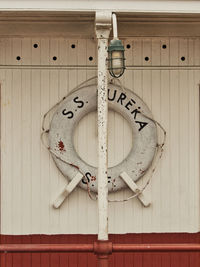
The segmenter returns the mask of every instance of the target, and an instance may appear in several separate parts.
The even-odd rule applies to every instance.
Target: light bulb
[[[113,51],[112,54],[112,68],[113,72],[115,75],[119,75],[122,71],[123,64],[122,53],[121,51]]]

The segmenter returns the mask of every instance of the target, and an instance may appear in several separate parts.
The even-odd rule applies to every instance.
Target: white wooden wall
[[[1,234],[10,234],[97,233],[97,203],[89,199],[87,192],[77,189],[73,192],[60,209],[56,210],[52,208],[51,203],[65,184],[66,180],[58,171],[48,152],[43,146],[40,139],[42,118],[45,112],[78,84],[96,74],[96,44],[94,40],[76,39],[31,39],[27,38],[17,39],[0,39],[1,119]],[[147,196],[152,199],[152,205],[148,208],[143,208],[136,198],[127,202],[109,204],[109,233],[170,232],[192,232],[199,231],[199,94],[200,68],[200,39],[158,38],[135,38],[124,40],[125,46],[130,44],[130,49],[126,48],[126,59],[127,69],[122,79],[123,84],[138,94],[148,105],[152,111],[155,119],[163,125],[167,132],[167,139],[164,155],[158,166],[151,182],[146,191]],[[130,126],[117,114],[112,111],[109,115],[109,164],[113,165],[122,160],[129,150],[132,143]],[[74,137],[76,147],[82,157],[88,160],[91,164],[96,165],[96,121],[94,112],[85,117],[79,124]],[[113,199],[121,199],[131,195],[129,189],[109,196]],[[145,184],[146,176],[139,184]],[[52,60],[55,55],[58,60]],[[94,57],[91,62],[88,57]],[[147,62],[144,57],[150,58]],[[70,47],[75,43],[75,48]],[[161,47],[166,44],[166,48]],[[34,48],[35,43],[38,47]],[[15,59],[19,56],[20,60]]]

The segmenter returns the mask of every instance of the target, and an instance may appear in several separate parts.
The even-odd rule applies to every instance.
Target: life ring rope
[[[50,127],[45,127],[45,123],[47,116],[48,115],[57,107],[70,95],[81,88],[83,85],[97,78],[97,76],[95,76],[85,81],[77,86],[46,112],[43,117],[42,124],[41,140],[46,149],[58,159],[64,163],[71,166],[72,167],[76,168],[83,176],[87,185],[87,191],[90,198],[91,199],[96,201],[98,198],[98,194],[94,193],[95,192],[91,193],[88,180],[83,171],[77,166],[70,162],[68,162],[61,157],[60,155],[56,154],[44,140],[45,136],[49,134],[49,131]],[[156,125],[158,126],[163,133],[162,143],[157,143],[155,156],[151,164],[149,169],[150,173],[147,180],[142,188],[137,191],[137,193],[135,193],[129,197],[122,199],[114,200],[108,199],[109,202],[124,202],[129,201],[129,200],[139,196],[147,187],[149,185],[155,171],[158,165],[158,163],[162,157],[164,149],[164,146],[166,142],[166,131],[162,125],[157,121],[155,119],[151,118],[142,112],[140,112],[141,115],[150,120]],[[113,84],[117,81],[122,91],[126,91],[125,87],[122,84],[120,80],[115,78],[110,81]]]

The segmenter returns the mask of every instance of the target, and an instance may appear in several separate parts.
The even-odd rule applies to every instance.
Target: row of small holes
[[[16,60],[20,61],[18,60],[21,60],[21,58],[22,57],[18,56],[17,55]],[[52,58],[55,62],[57,59],[57,57],[55,56]],[[149,57],[145,57],[145,59],[144,57],[145,61],[149,61]],[[181,61],[185,61],[185,57],[181,57]],[[93,57],[89,57],[89,60],[92,61],[93,59]]]
[[[34,48],[38,48],[38,44],[35,43],[33,46]],[[126,47],[128,48],[126,49],[128,49],[132,48],[131,47],[130,43],[129,45],[128,43]],[[167,45],[165,44],[161,46],[163,47],[161,48],[166,49],[167,47]],[[73,49],[77,46],[74,44],[72,44],[71,47]]]
[[[18,56],[17,55],[16,60],[20,61],[18,60],[21,60],[21,58],[22,57]],[[88,61],[92,61],[93,59],[94,58],[90,56],[88,59],[90,60]],[[55,56],[52,58],[55,62],[57,59],[57,57]]]
[[[145,57],[145,59],[144,57],[145,61],[149,61],[149,57]],[[181,57],[181,61],[185,61],[185,57]]]
[[[33,46],[34,48],[38,48],[38,44],[36,42]],[[71,48],[75,48],[75,44],[73,44],[72,43]]]
[[[166,49],[167,47],[166,43],[165,45],[164,43],[162,46],[163,49]],[[131,47],[130,43],[129,45],[128,43],[126,47],[128,48],[126,49],[128,49],[132,48]],[[185,61],[185,57],[183,57],[185,56],[181,57],[181,61]],[[149,61],[149,57],[145,57],[145,59],[144,57],[145,61]]]
[[[163,49],[166,49],[167,47],[166,43],[165,45],[164,43],[162,46]],[[131,45],[129,44],[127,44],[126,48],[129,49],[131,48]]]
[[[166,49],[167,47],[166,43],[165,45],[164,43],[162,46],[163,49]],[[131,47],[130,43],[129,45],[128,43],[126,47],[128,48],[126,49],[128,49],[132,48]],[[34,44],[33,46],[34,48],[38,48],[38,44]],[[72,48],[74,49],[76,46],[75,44],[72,44],[71,47]],[[94,59],[91,57],[88,59],[90,60]],[[92,58],[92,59],[91,59],[91,58]]]
[[[167,47],[166,43],[165,45],[164,43],[162,46],[163,49],[166,49]],[[34,48],[38,48],[38,44],[35,43],[33,46]],[[131,45],[129,44],[126,45],[127,49],[130,49],[131,47]],[[88,59],[90,60],[88,61],[92,61],[93,59],[93,58],[91,55]],[[74,49],[76,47],[75,44],[72,44],[71,47],[72,48]],[[19,61],[21,58],[22,57],[18,56],[15,58]],[[149,57],[145,57],[145,59],[144,57],[145,61],[149,61]],[[55,55],[53,58],[54,62],[55,60],[56,62],[57,58]],[[181,57],[181,60],[184,61],[185,61],[185,57]]]

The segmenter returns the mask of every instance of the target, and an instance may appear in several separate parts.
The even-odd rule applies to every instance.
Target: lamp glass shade
[[[125,62],[124,53],[124,48],[120,40],[116,39],[112,40],[108,48],[108,69],[110,73],[110,75],[116,78],[121,77],[124,72],[125,67],[124,60]]]

